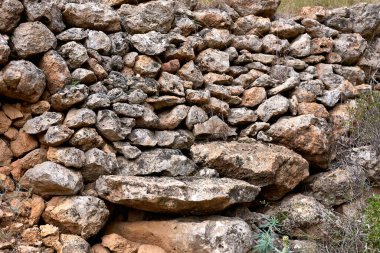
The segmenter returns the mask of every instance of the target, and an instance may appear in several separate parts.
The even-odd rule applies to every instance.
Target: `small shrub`
[[[366,238],[366,252],[379,252],[380,250],[380,196],[378,195],[374,195],[368,199],[368,205],[365,209],[364,211],[364,215]]]

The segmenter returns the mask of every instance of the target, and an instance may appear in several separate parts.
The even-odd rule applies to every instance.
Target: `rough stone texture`
[[[171,0],[167,1],[161,0],[151,1],[147,3],[136,5],[132,5],[126,4],[122,5],[118,12],[120,16],[123,27],[127,32],[132,33],[146,33],[151,31],[155,31],[163,33],[169,32],[172,23],[174,19],[174,8],[175,2]]]
[[[273,21],[270,29],[270,33],[274,34],[280,38],[285,39],[293,38],[302,33],[305,31],[305,27],[302,26],[297,23],[293,20],[291,19],[286,19],[280,18],[277,20]]]
[[[229,126],[222,120],[217,116],[213,116],[202,123],[198,123],[194,125],[194,127],[193,132],[195,137],[201,139],[225,139],[232,136],[237,136],[236,129]]]
[[[189,109],[189,107],[184,105],[178,105],[171,110],[169,111],[165,111],[159,114],[159,116],[158,114],[159,120],[157,128],[161,130],[172,130],[176,128],[186,117],[188,113]]]
[[[148,55],[157,55],[165,51],[168,46],[169,46],[169,42],[166,35],[155,31],[150,31],[150,32],[143,34],[136,34],[132,36],[131,36],[130,40],[132,44],[140,53]]]
[[[88,36],[84,44],[87,49],[92,49],[98,51],[99,53],[107,55],[110,51],[112,46],[110,38],[103,32],[101,31],[88,31]]]
[[[349,160],[354,164],[361,167],[365,172],[366,176],[368,177],[370,181],[377,183],[380,182],[380,163],[377,152],[376,151],[373,146],[361,146],[363,147],[353,148],[351,151],[349,155]]]
[[[62,14],[66,23],[75,27],[85,28],[104,31],[107,32],[117,32],[121,30],[120,19],[119,15],[110,7],[106,5],[98,3],[87,3],[81,4],[71,3],[67,3]]]
[[[70,234],[61,234],[60,236],[60,240],[62,245],[63,246],[59,247],[62,251],[63,252],[70,252],[85,253],[90,252],[90,244],[85,240],[81,237],[76,235]]]
[[[38,143],[33,136],[32,136],[28,134],[23,131],[19,131],[16,138],[10,142],[10,148],[12,152],[15,157],[19,157],[32,150],[38,147]]]
[[[241,16],[245,16],[250,15],[252,14],[257,16],[272,17],[275,13],[278,7],[281,2],[281,0],[272,0],[266,1],[262,0],[253,2],[249,0],[229,0],[225,2],[230,5]]]
[[[194,12],[193,13],[195,20],[205,27],[226,28],[230,27],[232,20],[228,13],[222,10],[218,9],[206,9],[202,10],[198,10]]]
[[[114,154],[110,153],[110,154],[106,153],[103,151],[96,148],[93,148],[85,152],[85,163],[81,171],[83,178],[85,182],[91,182],[96,180],[99,176],[112,174],[118,167],[118,163]]]
[[[358,197],[362,192],[365,186],[365,180],[366,180],[364,171],[358,167],[347,167],[345,168],[339,168],[335,170],[314,175],[306,180],[306,190],[305,194],[312,196],[316,199],[321,203],[328,207],[340,205],[344,203],[349,202]]]
[[[229,57],[228,53],[220,51],[215,49],[210,49],[210,48],[203,51],[198,55],[197,59],[197,63],[202,71],[224,73],[227,71],[230,66]]]
[[[85,239],[97,234],[101,228],[105,225],[109,215],[109,212],[104,202],[96,197],[90,196],[72,196],[70,197],[54,197],[47,203],[46,208],[42,216],[45,222],[52,224],[60,228],[61,231],[65,233],[70,233],[78,235]]]
[[[253,234],[248,224],[241,220],[236,218],[229,218],[217,216],[213,216],[200,219],[195,218],[179,219],[168,221],[156,221],[126,222],[112,223],[107,228],[107,233],[117,233],[132,241],[153,244],[159,246],[168,252],[232,252],[241,253],[249,251],[253,246]],[[179,239],[178,234],[187,235]]]
[[[45,53],[39,64],[39,66],[44,73],[46,78],[47,84],[47,88],[49,92],[53,94],[62,88],[71,81],[71,75],[67,65],[64,59],[54,50],[51,50]]]
[[[42,196],[74,195],[81,189],[83,185],[82,176],[79,172],[73,171],[55,163],[48,161],[47,162],[41,163],[26,171],[20,181],[20,184],[27,189],[32,189],[33,192],[38,194]]]
[[[87,51],[85,47],[77,42],[72,41],[63,45],[59,48],[58,53],[65,59],[68,66],[72,69],[78,68],[83,64],[89,59],[89,56],[87,55]]]
[[[47,130],[52,126],[61,123],[63,119],[63,115],[61,113],[51,112],[46,112],[41,115],[36,117],[29,120],[24,124],[23,129],[26,133],[31,134],[37,134],[43,132]]]
[[[46,84],[44,73],[39,69],[32,63],[28,61],[22,60],[12,61],[7,65],[0,71],[0,93],[9,97],[23,100],[32,103],[37,102],[41,96],[45,88]]]
[[[108,234],[102,237],[102,245],[109,249],[113,252],[123,252],[127,253],[132,252],[138,252],[138,251],[140,244],[135,242],[130,241],[126,239],[120,235],[116,234],[112,233],[114,234]],[[105,249],[108,253],[109,251]]]
[[[243,142],[232,141],[228,142],[213,142],[193,145],[191,149],[191,155],[194,161],[200,165],[215,169],[222,176],[244,180],[252,184],[263,187],[261,194],[266,198],[274,200],[279,199],[294,188],[304,179],[309,175],[308,166],[307,161],[293,151],[281,146],[264,144],[259,142]]]
[[[24,8],[21,2],[17,0],[5,0],[1,2],[0,9],[0,32],[4,33],[8,33],[12,31],[17,25],[21,17],[22,11],[23,13]]]
[[[148,211],[160,212],[181,213],[201,214],[217,212],[235,203],[249,202],[253,200],[259,191],[258,187],[249,184],[238,180],[224,178],[220,179],[215,179],[186,177],[178,178],[162,177],[158,178],[152,177],[120,176],[105,176],[98,179],[95,187],[100,196],[112,202]],[[191,196],[197,191],[197,198],[192,200]],[[150,193],[145,193],[148,188]],[[127,192],[123,189],[129,189]]]
[[[57,41],[53,33],[44,25],[40,22],[30,22],[21,24],[16,28],[12,37],[12,42],[17,53],[21,58],[26,58],[37,54],[46,52],[50,49],[55,48],[57,44]]]
[[[10,54],[11,54],[11,50],[8,44],[9,37],[5,35],[0,35],[0,64],[6,64],[8,62]]]
[[[168,176],[185,176],[189,175],[196,170],[196,166],[192,161],[182,154],[181,150],[171,149],[167,149],[158,148],[143,152],[141,154],[137,159],[133,160],[129,160],[122,157],[118,157],[119,167],[118,174],[124,176],[134,176],[149,175],[153,174],[160,173],[164,174]]]
[[[72,167],[78,169],[79,169],[84,166],[86,157],[84,152],[79,149],[71,147],[64,148],[57,148],[49,147],[47,154],[47,159],[51,161],[56,163],[61,164],[66,167]]]
[[[116,113],[110,110],[100,110],[102,111],[98,111],[96,127],[101,134],[107,139],[111,141],[119,141],[124,139],[129,132],[129,130],[124,127],[120,119],[116,114]]]
[[[69,141],[70,144],[81,149],[85,151],[90,149],[93,148],[100,147],[103,143],[104,145],[104,141],[94,128],[90,128],[86,127],[82,128],[76,132],[74,134]]]
[[[0,140],[0,163],[4,165],[6,165],[10,164],[11,160],[13,156],[12,152],[5,141],[1,139]]]
[[[283,228],[286,233],[297,238],[302,238],[306,234],[311,235],[315,238],[321,239],[325,239],[331,236],[331,227],[327,224],[330,218],[339,223],[339,219],[331,212],[314,198],[300,194],[292,195],[285,198],[265,213],[268,215],[284,215]]]
[[[282,118],[272,125],[266,133],[273,138],[274,141],[293,149],[302,154],[310,163],[323,168],[327,168],[330,158],[331,153],[330,150],[331,149],[330,130],[325,119],[316,117],[310,114],[308,115],[303,115],[291,118],[286,117]]]
[[[74,108],[69,110],[67,114],[63,123],[65,125],[70,128],[80,128],[93,125],[96,123],[96,116],[95,112],[89,109],[85,108],[77,109]]]
[[[281,95],[276,95],[264,101],[258,108],[256,112],[260,119],[264,121],[265,122],[269,121],[272,117],[281,115],[287,112],[289,107],[289,100],[283,96]]]
[[[74,130],[68,128],[67,126],[63,125],[59,125],[57,126],[53,126],[49,127],[47,131],[44,136],[44,142],[50,146],[57,146],[62,144],[69,140],[72,135],[74,134]]]
[[[342,59],[342,63],[345,64],[350,65],[355,64],[363,53],[367,46],[367,43],[365,39],[359,34],[340,34],[334,41],[334,49],[333,51],[339,55]]]

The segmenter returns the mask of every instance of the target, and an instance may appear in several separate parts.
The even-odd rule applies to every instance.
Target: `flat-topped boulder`
[[[218,216],[212,216],[212,217],[179,219],[164,221],[119,222],[111,223],[106,229],[106,234],[115,233],[121,235],[129,240],[142,243],[147,243],[159,246],[168,252],[177,253],[203,252],[218,253],[222,252],[237,253],[245,253],[252,249],[254,240],[252,231],[249,225],[242,220],[237,218],[230,218]]]
[[[232,141],[228,142],[224,141],[219,141],[194,144],[191,148],[191,154],[192,158],[198,165],[208,167],[217,170],[221,176],[243,180],[255,185],[263,187],[261,194],[266,198],[275,200],[280,198],[293,189],[303,180],[309,175],[308,166],[308,162],[296,153],[282,146],[270,144],[266,144],[252,140],[246,142]]]
[[[149,177],[127,176],[102,176],[96,181],[95,188],[99,196],[111,202],[138,209],[155,212],[200,214],[213,213],[223,210],[229,206],[236,203],[244,203],[253,201],[259,192],[260,188],[240,180],[224,178],[215,178],[181,177],[177,178],[167,177]]]

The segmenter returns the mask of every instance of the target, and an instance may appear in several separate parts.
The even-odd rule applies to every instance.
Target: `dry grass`
[[[279,8],[278,13],[284,14],[293,13],[297,13],[302,7],[307,6],[322,6],[332,8],[346,6],[350,6],[361,2],[374,3],[380,3],[380,0],[368,0],[364,1],[356,0],[282,0],[282,2]],[[203,7],[209,6],[214,7],[223,2],[225,0],[199,0],[199,5]]]
[[[279,8],[278,12],[281,13],[294,13],[300,10],[302,7],[307,6],[322,6],[332,8],[346,6],[350,6],[361,2],[374,3],[380,3],[380,0],[369,0],[365,1],[355,0],[282,0],[282,2]]]

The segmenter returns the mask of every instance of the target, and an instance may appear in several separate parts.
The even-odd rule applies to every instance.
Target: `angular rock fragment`
[[[185,176],[189,175],[196,170],[196,167],[192,160],[183,155],[181,151],[176,149],[170,149],[158,148],[143,152],[138,158],[134,160],[128,160],[123,157],[118,157],[119,167],[118,175],[128,176],[149,175],[160,173],[169,176]]]
[[[138,157],[141,153],[141,150],[136,147],[131,145],[127,142],[113,142],[113,144],[114,148],[126,158],[129,159],[134,159]]]
[[[59,125],[55,126],[50,126],[44,136],[44,140],[47,145],[52,146],[58,146],[69,140],[74,133],[74,130],[71,129],[64,125]]]
[[[84,166],[86,157],[84,152],[79,149],[71,147],[56,148],[50,147],[48,150],[47,155],[47,159],[51,161],[62,165],[66,167],[72,167],[78,169]]]
[[[15,30],[12,38],[12,42],[17,53],[21,58],[26,58],[37,54],[46,52],[50,49],[55,48],[57,44],[57,41],[53,33],[44,25],[42,23],[37,21],[38,22],[29,22],[20,24]]]
[[[53,197],[47,204],[42,217],[46,223],[52,224],[60,228],[60,232],[75,234],[87,239],[94,235],[96,235],[105,224],[108,218],[109,214],[106,204],[102,200],[92,196],[73,196],[69,197]]]
[[[82,128],[76,132],[74,134],[69,141],[70,144],[81,149],[85,151],[90,149],[93,148],[99,147],[104,144],[104,141],[94,128],[90,128],[86,127]]]
[[[128,140],[129,140],[131,144],[140,146],[153,147],[157,144],[157,140],[156,140],[153,132],[147,129],[133,129],[131,133],[128,136]]]
[[[171,110],[169,111],[165,111],[161,113],[158,115],[159,119],[158,123],[157,128],[161,130],[172,130],[176,128],[186,117],[188,113],[189,109],[189,107],[184,105],[178,105]]]
[[[83,186],[83,181],[82,176],[79,172],[68,169],[65,167],[55,163],[48,161],[37,165],[30,169],[25,172],[20,181],[20,184],[27,189],[32,189],[34,193],[36,193],[42,196],[61,195],[75,195]]]
[[[177,149],[189,149],[194,142],[194,138],[193,134],[189,131],[180,129],[181,130],[173,131],[156,131],[155,134],[155,138],[157,141],[157,146],[162,147]]]
[[[83,84],[79,84],[77,85],[69,85],[62,89],[58,92],[51,96],[51,104],[52,108],[58,111],[62,111],[66,110],[70,108],[74,105],[84,101],[88,96],[89,90],[87,86]]]
[[[114,154],[110,154],[96,148],[93,148],[85,152],[85,163],[81,171],[83,178],[85,182],[92,182],[96,180],[99,176],[104,175],[109,175],[113,173],[117,169],[118,165],[116,158]]]
[[[171,28],[171,25],[174,19],[174,9],[175,1],[169,0],[170,1],[159,0],[154,1],[150,1],[150,2],[137,5],[123,4],[118,11],[119,16],[120,15],[123,28],[128,32],[133,34],[136,33],[146,33],[151,31],[155,31],[163,33],[168,33]]]
[[[311,114],[288,118],[286,117],[280,119],[274,124],[270,128],[266,133],[276,142],[291,148],[304,156],[310,163],[323,168],[327,168],[331,154],[330,150],[331,148],[330,129],[325,119],[316,117]]]
[[[64,11],[62,12],[65,22],[73,27],[86,28],[95,30],[99,30],[107,32],[117,32],[121,30],[120,17],[114,9],[109,6],[99,3],[95,3],[90,2],[81,4],[71,3],[67,3],[64,7]]]
[[[61,113],[51,112],[46,112],[41,115],[36,117],[29,120],[24,124],[23,129],[26,133],[31,134],[37,134],[46,131],[50,127],[57,124],[61,123],[63,119],[63,115]]]
[[[123,126],[121,121],[120,119],[116,114],[116,113],[110,110],[100,110],[97,115],[96,126],[97,130],[107,139],[111,141],[118,141],[122,140],[126,137],[129,132],[128,129]]]
[[[148,55],[156,55],[160,54],[165,51],[168,46],[169,46],[169,42],[166,35],[155,31],[150,31],[150,32],[143,34],[136,34],[132,36],[131,36],[130,40],[132,44],[140,53]]]
[[[65,59],[67,64],[71,69],[75,69],[81,67],[89,58],[86,48],[82,45],[76,42],[72,41],[63,45],[59,48],[58,53]]]
[[[0,9],[0,32],[3,33],[8,33],[12,31],[17,25],[21,17],[21,15],[24,9],[23,5],[20,1],[16,0],[6,0],[1,2]]]
[[[230,127],[223,121],[217,116],[213,116],[207,120],[202,123],[195,124],[194,126],[193,133],[196,138],[200,138],[201,139],[205,138],[216,139],[225,139],[232,136],[237,136],[236,129]]]
[[[95,112],[91,110],[86,108],[82,108],[78,109],[72,108],[67,114],[63,124],[70,128],[80,128],[93,125],[96,123],[96,116]]]
[[[281,115],[287,112],[290,104],[288,99],[281,95],[277,95],[268,99],[261,104],[258,108],[256,112],[260,119],[264,121],[265,122],[269,121],[272,117]]]
[[[39,69],[32,63],[28,61],[22,60],[12,61],[3,68],[0,72],[0,94],[7,96],[12,98],[19,99],[32,103],[37,102],[41,96],[44,90],[46,85],[46,81],[44,73]]]
[[[261,193],[265,198],[274,200],[279,199],[294,188],[309,175],[308,166],[308,162],[296,153],[282,146],[266,144],[259,142],[243,142],[232,141],[228,142],[213,142],[193,145],[191,149],[191,155],[193,159],[197,164],[217,170],[221,176],[240,179],[263,188]]]
[[[112,202],[148,211],[158,212],[181,213],[201,214],[218,212],[233,204],[253,201],[259,191],[259,188],[239,180],[224,178],[211,178],[183,177],[179,178],[159,177],[112,176],[104,176],[97,179],[95,187],[100,196]],[[193,199],[194,194],[198,197]],[[145,192],[149,189],[149,193]]]
[[[230,66],[229,57],[228,53],[220,51],[215,49],[210,49],[210,48],[203,51],[198,55],[197,60],[196,60],[199,67],[202,71],[209,72],[225,73],[228,69]]]

